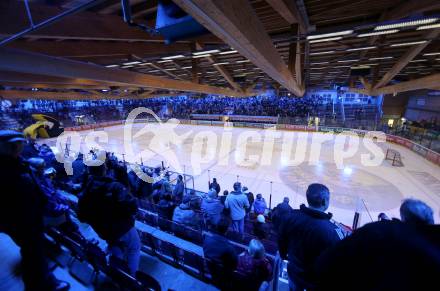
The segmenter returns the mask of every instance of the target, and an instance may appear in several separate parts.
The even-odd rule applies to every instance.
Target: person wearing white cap
[[[43,202],[38,188],[35,184],[30,176],[28,167],[20,157],[25,140],[24,135],[16,131],[4,130],[0,130],[0,183],[5,191],[2,196],[2,203],[0,203],[0,232],[6,233],[20,248],[21,255],[22,259],[21,263],[22,277],[26,290],[68,290],[71,286],[66,282],[57,280],[49,269],[44,252],[43,220],[42,209]]]
[[[256,221],[254,222],[253,229],[253,234],[260,239],[266,239],[268,236],[269,231],[270,231],[267,224],[266,223],[265,218],[261,213],[259,216],[258,214]]]

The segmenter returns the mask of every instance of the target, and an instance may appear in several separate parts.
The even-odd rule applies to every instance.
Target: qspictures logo
[[[275,149],[280,152],[281,158],[284,166],[297,166],[308,161],[309,165],[318,165],[324,143],[333,143],[332,149],[334,162],[338,169],[344,169],[344,162],[358,154],[361,144],[368,151],[360,155],[362,165],[368,167],[379,166],[386,156],[378,144],[386,142],[386,135],[382,132],[342,132],[338,134],[319,134],[304,132],[280,131],[275,126],[262,129],[251,129],[241,130],[237,136],[233,137],[233,127],[231,123],[225,122],[222,131],[210,129],[195,132],[188,127],[182,127],[189,130],[179,134],[177,130],[181,121],[173,118],[163,122],[150,108],[140,107],[132,110],[125,121],[123,131],[123,154],[128,165],[137,175],[141,179],[152,184],[152,178],[146,174],[141,165],[158,158],[177,172],[182,173],[183,169],[175,149],[182,146],[189,147],[189,156],[193,175],[201,174],[203,165],[215,161],[221,166],[227,166],[232,162],[230,153],[235,152],[232,161],[235,165],[243,167],[251,167],[256,165],[267,166],[273,163]],[[87,133],[85,137],[74,131],[65,132],[57,138],[56,146],[59,151],[56,155],[57,161],[63,163],[66,171],[69,175],[73,174],[72,164],[81,152],[84,156],[84,163],[89,166],[95,166],[102,165],[106,159],[105,151],[110,148],[108,131],[96,130]],[[261,149],[257,152],[248,153],[248,148],[253,144],[258,144]],[[156,121],[148,123],[148,119],[139,119],[140,114],[149,116]],[[140,130],[135,131],[135,125],[144,124]],[[69,149],[65,151],[67,144]]]

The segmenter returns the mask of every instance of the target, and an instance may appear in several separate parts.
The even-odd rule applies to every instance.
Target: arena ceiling
[[[62,18],[58,21],[0,46],[0,83],[5,89],[0,95],[10,98],[22,98],[26,97],[70,99],[83,98],[142,98],[184,91],[235,96],[249,96],[268,88],[274,88],[282,93],[300,96],[309,88],[332,86],[336,84],[348,86],[354,91],[370,94],[389,94],[425,88],[440,89],[440,1],[432,0],[172,0],[209,30],[208,34],[167,44],[162,36],[130,26],[123,21],[120,0],[95,1],[93,6]],[[23,0],[0,0],[0,37],[4,39],[28,28],[30,24]],[[91,0],[28,0],[33,23],[36,24]],[[130,0],[133,21],[152,29],[156,23],[157,0]],[[370,73],[364,77],[353,77],[350,73],[352,69],[370,67]],[[420,22],[409,26],[398,26],[405,19]]]

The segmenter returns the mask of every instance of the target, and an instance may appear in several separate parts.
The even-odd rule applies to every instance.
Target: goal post
[[[402,160],[400,152],[396,151],[398,150],[391,149],[387,149],[385,159],[391,161],[392,166],[396,166],[400,167],[404,166]]]

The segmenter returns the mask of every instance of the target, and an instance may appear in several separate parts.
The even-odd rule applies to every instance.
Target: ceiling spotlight
[[[348,60],[344,60],[336,61],[340,63],[351,62],[356,62],[360,60],[358,59],[350,59]]]
[[[214,66],[223,65],[229,64],[229,62],[218,62],[220,63],[215,63],[213,64]]]
[[[404,43],[392,44],[389,46],[394,47],[409,46],[413,45],[422,44],[428,42],[425,40],[421,41],[410,42]]]
[[[394,23],[376,26],[374,30],[378,31],[379,30],[384,30],[398,28],[414,26],[429,24],[437,21],[440,18],[434,17],[430,17],[432,18],[428,18],[416,20],[412,20],[396,23]]]
[[[426,53],[422,55],[424,56],[429,56],[440,55],[440,52],[436,52],[434,53]]]
[[[331,37],[333,38],[328,38],[313,40],[309,41],[309,43],[317,43],[331,41],[341,40],[343,38],[341,37]]]
[[[119,65],[114,64],[112,65],[108,65],[106,66],[107,68],[118,67]]]
[[[391,56],[387,56],[389,57],[379,57],[369,58],[369,60],[380,60],[393,59],[393,57]]]
[[[232,50],[230,51],[226,51],[218,53],[221,55],[224,55],[236,53],[238,52],[236,50]]]
[[[319,55],[330,54],[336,52],[333,50],[331,51],[324,51],[320,52],[310,53],[310,55]]]
[[[419,27],[415,30],[422,30],[431,29],[440,28],[440,23],[436,24],[434,24],[422,26]]]
[[[347,51],[357,51],[366,50],[378,48],[375,46],[367,46],[369,47],[365,47],[355,48],[347,49]]]
[[[136,61],[132,61],[134,62],[127,62],[122,64],[126,66],[139,64],[142,62]]]
[[[221,52],[218,50],[209,50],[205,51],[193,52],[193,55],[197,56],[198,55],[211,54]]]
[[[379,31],[367,33],[365,33],[357,35],[357,37],[366,37],[380,35],[393,34],[399,32],[399,30],[397,29],[392,29],[394,30]]]
[[[156,63],[161,63],[172,62],[172,60],[161,60],[163,61],[159,61]]]
[[[315,35],[311,35],[307,36],[307,40],[317,39],[322,38],[327,38],[331,37],[340,36],[351,34],[353,33],[353,30],[346,30],[344,31],[336,32],[323,34]]]
[[[202,55],[198,55],[191,57],[195,59],[196,58],[210,57],[212,55],[210,54],[206,54]]]
[[[239,60],[241,61],[236,61],[236,63],[246,63],[251,61],[249,60]]]
[[[184,55],[174,55],[176,56],[162,57],[162,60],[171,60],[175,59],[184,58]]]

